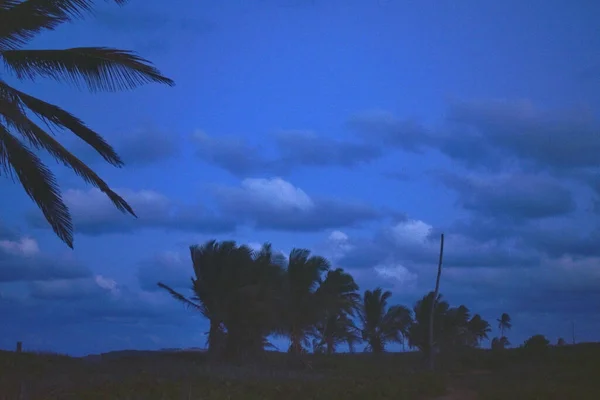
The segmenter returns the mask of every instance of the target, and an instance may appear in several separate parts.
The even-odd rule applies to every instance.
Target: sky
[[[188,246],[212,239],[229,239],[255,246],[268,241],[285,254],[293,248],[307,248],[352,273],[362,290],[380,287],[393,292],[391,303],[410,306],[434,287],[441,232],[446,235],[441,291],[452,306],[464,304],[493,324],[491,337],[499,335],[496,320],[504,311],[511,315],[514,327],[506,334],[514,346],[539,332],[555,343],[559,337],[579,341],[600,341],[600,119],[600,4],[592,1],[388,0],[264,0],[183,1],[131,0],[125,7],[99,2],[95,16],[42,35],[28,45],[29,49],[104,46],[133,50],[152,61],[176,86],[148,85],[126,93],[90,93],[68,84],[42,80],[20,82],[3,71],[3,78],[23,91],[70,110],[113,144],[126,163],[122,170],[109,165],[73,135],[59,131],[59,140],[91,166],[134,207],[139,219],[119,213],[100,192],[84,184],[73,173],[46,157],[58,178],[75,223],[75,247],[72,251],[52,233],[39,211],[17,183],[0,178],[0,314],[3,320],[0,348],[11,349],[21,340],[25,349],[81,355],[121,349],[204,347],[208,322],[157,289],[158,280],[187,293],[192,271]],[[285,351],[287,341],[278,338],[274,343]]]

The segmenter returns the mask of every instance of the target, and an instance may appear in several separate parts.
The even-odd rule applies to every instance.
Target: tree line
[[[272,250],[271,244],[264,244],[258,251],[232,241],[211,240],[204,244],[190,247],[193,275],[190,284],[192,295],[188,297],[159,281],[159,286],[188,307],[200,312],[209,322],[207,345],[209,355],[219,358],[240,360],[257,357],[269,347],[268,337],[272,335],[289,338],[289,353],[299,355],[308,352],[332,354],[343,344],[353,353],[357,344],[364,343],[366,352],[383,353],[389,343],[401,343],[420,350],[427,356],[431,351],[438,352],[461,347],[478,347],[491,331],[490,324],[478,314],[472,315],[466,306],[451,307],[439,294],[434,305],[434,348],[430,348],[428,337],[430,316],[435,293],[430,292],[417,301],[411,309],[403,305],[388,304],[393,293],[379,288],[362,292],[352,276],[341,268],[333,268],[328,260],[305,249],[293,249],[287,257]],[[504,314],[498,321],[502,331],[501,339],[494,339],[494,347],[508,344],[503,331],[510,328],[510,316]]]

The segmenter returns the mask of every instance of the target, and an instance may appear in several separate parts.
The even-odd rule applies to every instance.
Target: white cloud
[[[257,179],[249,178],[242,181],[242,187],[246,192],[254,201],[259,202],[266,206],[275,208],[279,210],[284,210],[297,209],[303,211],[310,211],[314,206],[314,202],[303,190],[280,178],[265,179],[259,178]]]
[[[432,230],[432,226],[420,220],[410,220],[401,222],[392,227],[391,230],[392,236],[394,240],[400,243],[407,243],[425,245],[428,237]]]
[[[404,287],[411,286],[415,284],[417,280],[417,274],[410,272],[407,268],[400,264],[389,265],[383,264],[385,265],[378,265],[372,269],[381,277],[385,279],[390,279],[394,282],[395,286],[399,286]]]
[[[28,237],[22,237],[18,241],[4,240],[0,240],[0,248],[6,252],[11,254],[30,257],[39,253],[39,247],[36,240]]]

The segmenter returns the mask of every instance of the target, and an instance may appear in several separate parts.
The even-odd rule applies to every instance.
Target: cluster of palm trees
[[[194,275],[191,279],[192,296],[188,297],[159,281],[158,285],[187,306],[200,312],[208,319],[210,327],[208,333],[208,353],[219,358],[244,359],[260,355],[269,344],[267,338],[272,335],[290,338],[288,352],[297,355],[309,352],[332,354],[343,344],[347,344],[352,353],[358,343],[365,343],[365,352],[382,353],[388,343],[405,343],[428,354],[430,350],[428,341],[429,315],[434,294],[430,292],[417,302],[412,310],[402,305],[387,305],[392,293],[378,288],[361,293],[353,277],[341,268],[333,269],[328,260],[303,249],[293,249],[287,257],[275,252],[268,243],[256,251],[232,241],[220,242],[213,240],[199,246],[190,247]],[[434,352],[461,346],[476,347],[490,332],[490,325],[477,314],[472,316],[466,306],[452,307],[438,295],[434,307]]]

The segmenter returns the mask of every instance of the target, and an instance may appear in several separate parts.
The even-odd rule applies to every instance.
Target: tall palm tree
[[[499,329],[500,329],[501,333],[501,337],[504,337],[504,331],[506,330],[510,330],[512,326],[511,318],[509,314],[505,313],[503,313],[499,319],[497,319]]]
[[[267,336],[278,327],[280,314],[277,305],[281,303],[281,289],[283,282],[284,272],[277,257],[273,255],[270,245],[265,244],[260,251],[254,252],[247,246],[239,246],[233,241],[218,242],[212,239],[201,246],[190,247],[195,276],[192,280],[193,298],[188,298],[159,282],[160,287],[167,290],[176,299],[191,307],[200,311],[211,322],[208,336],[209,352],[220,355],[222,349],[228,357],[237,359],[255,355],[264,350]]]
[[[401,343],[406,336],[407,338],[412,322],[412,316],[410,310],[403,306],[395,306],[387,307],[387,303],[392,294],[390,291],[383,292],[381,288],[377,288],[373,291],[367,290],[364,293],[360,316],[362,324],[362,339],[368,343],[366,349],[376,354],[384,352],[386,343],[395,342]]]
[[[219,242],[212,240],[200,246],[190,246],[190,253],[195,277],[191,278],[193,296],[189,298],[160,282],[158,286],[168,291],[174,298],[190,308],[200,311],[209,321],[210,326],[208,334],[208,352],[214,353],[224,346],[224,328],[223,324],[226,300],[225,296],[228,285],[226,268],[230,261],[232,253],[238,249],[234,241]]]
[[[329,270],[330,264],[328,260],[319,256],[311,255],[309,250],[301,249],[293,249],[289,255],[284,288],[285,297],[282,333],[289,337],[290,341],[289,353],[298,355],[305,352],[305,346],[309,345],[308,337],[322,314],[319,303],[321,296],[316,293],[322,281],[322,274]]]
[[[135,216],[134,211],[127,202],[112,190],[97,174],[63,146],[50,133],[54,129],[70,131],[93,148],[110,164],[119,167],[124,164],[113,148],[97,133],[88,127],[78,118],[60,107],[24,93],[0,78],[0,164],[4,174],[18,179],[26,193],[38,206],[54,231],[69,247],[73,248],[73,227],[69,211],[62,199],[60,190],[54,175],[34,151],[44,150],[61,163],[70,168],[86,182],[95,186],[105,193],[119,210]],[[151,82],[174,85],[173,81],[165,77],[148,61],[128,51],[104,47],[83,47],[55,50],[24,49],[36,36],[82,16],[92,9],[94,0],[0,0],[0,57],[9,72],[20,81],[36,81],[39,77],[74,83],[94,91],[114,91],[133,88]],[[30,116],[36,116],[44,125],[37,124]],[[113,0],[120,5],[128,0]]]

